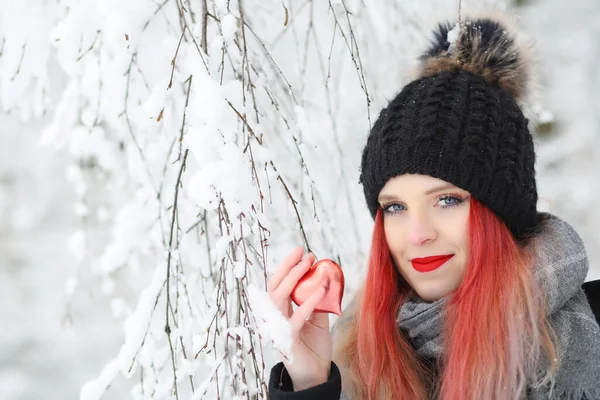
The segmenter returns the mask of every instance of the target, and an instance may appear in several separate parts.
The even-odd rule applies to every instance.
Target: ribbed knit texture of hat
[[[534,163],[535,157],[533,140],[528,128],[528,122],[512,94],[500,86],[462,68],[455,68],[418,79],[408,84],[381,112],[372,128],[362,155],[360,180],[371,215],[375,217],[379,205],[377,200],[380,191],[389,179],[402,174],[422,174],[441,179],[470,192],[472,196],[493,210],[505,223],[517,239],[521,239],[534,231],[538,223],[538,215],[536,210],[537,198]],[[498,25],[492,25],[490,29],[498,29]],[[479,20],[478,29],[482,26]]]

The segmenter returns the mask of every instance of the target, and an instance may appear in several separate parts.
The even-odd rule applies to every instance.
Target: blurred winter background
[[[216,398],[215,387],[223,385],[222,398],[234,398],[233,392],[265,395],[260,381],[275,360],[265,340],[259,353],[255,330],[234,330],[258,325],[245,305],[261,303],[244,297],[244,284],[264,288],[264,266],[269,273],[292,246],[308,242],[317,255],[338,259],[346,270],[362,270],[372,226],[357,182],[359,157],[370,122],[404,82],[435,21],[457,16],[458,0],[279,1],[171,0],[102,1],[84,0],[0,0],[0,318],[0,399],[77,399],[174,398],[173,371],[178,371],[179,398]],[[524,32],[534,41],[539,73],[539,91],[529,108],[536,127],[537,165],[540,208],[555,213],[574,225],[588,246],[590,265],[588,280],[600,278],[600,76],[600,1],[594,0],[464,1],[463,12],[484,4],[517,15]],[[347,294],[354,287],[357,274],[348,274]],[[164,334],[165,313],[170,317],[171,336]],[[178,209],[173,210],[175,187],[180,187]],[[220,357],[227,358],[227,366],[218,370]],[[203,31],[205,4],[207,31]],[[170,288],[170,303],[163,288]]]

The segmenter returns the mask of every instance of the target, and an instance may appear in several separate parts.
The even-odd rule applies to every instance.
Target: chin
[[[442,298],[444,296],[436,295],[420,295],[419,293],[419,297],[423,300],[427,302],[433,302],[438,300]]]
[[[433,291],[423,290],[419,291],[415,290],[416,294],[423,300],[427,302],[433,302],[438,300],[450,294],[450,291]]]

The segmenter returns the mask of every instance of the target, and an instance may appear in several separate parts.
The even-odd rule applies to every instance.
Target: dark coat
[[[276,364],[271,371],[269,386],[269,400],[339,400],[341,395],[341,377],[340,372],[336,364],[332,360],[330,374],[328,381],[320,385],[303,390],[294,392],[292,382],[290,376],[284,368],[283,362]]]

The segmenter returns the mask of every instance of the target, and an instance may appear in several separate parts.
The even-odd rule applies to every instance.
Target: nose
[[[412,245],[421,246],[428,243],[433,241],[437,238],[438,234],[436,229],[429,217],[426,213],[413,213],[410,218],[409,235],[409,239]]]

